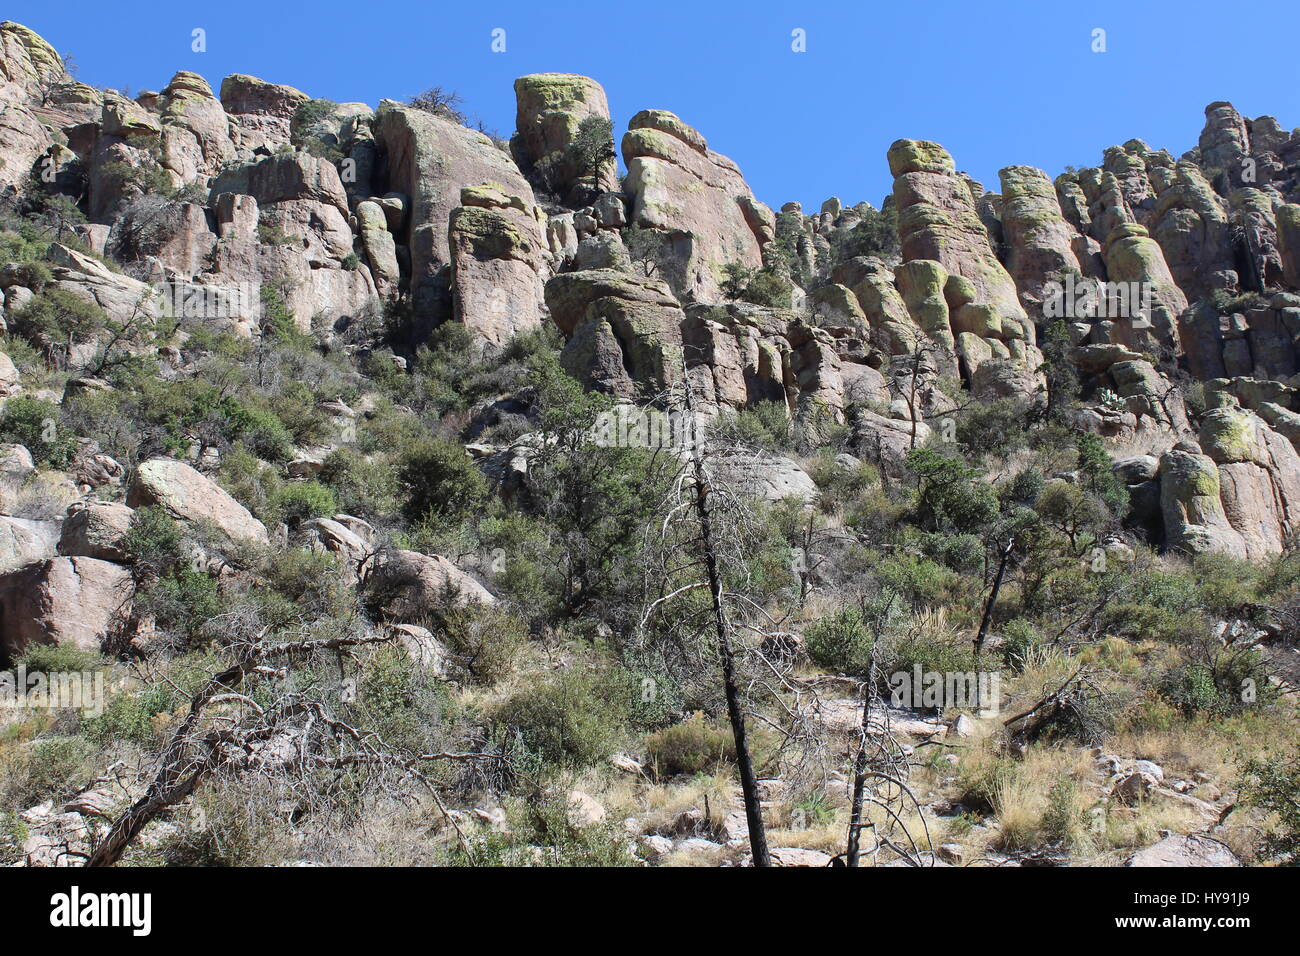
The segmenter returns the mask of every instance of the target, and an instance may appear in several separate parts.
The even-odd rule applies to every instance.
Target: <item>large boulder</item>
[[[1182,442],[1161,456],[1159,470],[1161,502],[1167,547],[1193,555],[1208,552],[1218,552],[1242,559],[1246,559],[1246,546],[1241,536],[1228,520],[1223,508],[1219,471],[1213,459],[1201,453],[1194,443]]]
[[[231,542],[243,541],[265,544],[270,540],[266,527],[224,490],[189,465],[170,458],[152,458],[139,465],[128,492],[127,505],[133,508],[149,505],[160,506],[180,521],[205,523],[215,528]]]
[[[1007,268],[1021,293],[1040,298],[1044,281],[1079,268],[1072,244],[1076,233],[1063,216],[1053,184],[1041,170],[1026,166],[1010,166],[999,171],[1003,198],[1001,217],[1004,240],[1007,250]]]
[[[609,121],[610,113],[604,89],[593,79],[575,74],[546,73],[521,76],[514,83],[517,105],[515,149],[525,167],[561,197],[568,196],[579,185],[591,192],[616,190],[618,186],[613,162],[606,165],[601,182],[589,183],[589,171],[580,168],[572,153],[571,147],[583,120],[593,116]]]
[[[1239,534],[1247,560],[1259,560],[1280,554],[1295,533],[1297,523],[1293,517],[1300,506],[1300,458],[1291,442],[1253,413],[1239,408],[1219,407],[1204,413],[1200,430],[1200,443],[1204,451],[1218,466],[1221,504],[1228,522]]]
[[[633,117],[620,146],[628,172],[624,185],[632,200],[631,221],[638,226],[659,231],[663,240],[665,277],[679,297],[707,301],[718,300],[722,266],[735,261],[754,269],[762,265],[762,246],[774,236],[773,212],[755,199],[738,167],[730,159],[708,149],[702,136],[673,114],[662,110],[644,110]]]
[[[958,275],[971,282],[974,303],[986,303],[996,308],[1003,327],[1019,328],[1022,337],[1033,343],[1033,328],[1019,302],[1015,283],[995,255],[988,232],[976,209],[976,199],[968,182],[956,174],[951,155],[936,143],[901,139],[890,146],[888,156],[891,173],[895,176],[893,196],[898,212],[898,231],[904,260],[936,260],[950,275]]]
[[[23,187],[27,182],[37,162],[51,147],[52,140],[47,129],[30,109],[22,105],[0,103],[0,186]]]
[[[293,114],[299,106],[308,101],[308,95],[294,88],[275,84],[244,74],[232,74],[222,81],[220,92],[221,104],[231,120],[230,132],[233,144],[242,156],[249,157],[259,148],[273,150],[289,143],[290,125]]]
[[[53,557],[57,552],[60,530],[60,522],[56,520],[30,519],[0,514],[0,572],[9,572],[33,563]]]
[[[436,322],[451,315],[449,223],[452,211],[461,204],[461,189],[491,184],[506,196],[519,197],[527,208],[537,205],[532,190],[508,154],[499,149],[488,136],[444,118],[386,100],[381,103],[374,122],[375,141],[386,157],[389,187],[409,197],[409,211],[404,229],[398,234],[399,244],[409,247],[411,261],[410,292],[421,331],[427,331]]]
[[[653,395],[681,380],[683,310],[663,282],[606,268],[558,274],[545,285],[545,300],[553,320],[568,340],[560,359],[566,371],[600,391],[628,399],[647,393]]]
[[[519,332],[540,327],[546,245],[542,225],[544,214],[523,197],[508,195],[493,187],[468,187],[461,190],[461,206],[452,211],[449,228],[452,294],[455,318],[467,326],[481,340],[499,346]]]
[[[159,96],[159,105],[162,110],[161,156],[163,165],[186,183],[200,182],[215,174],[236,155],[236,148],[231,138],[231,119],[204,78],[190,71],[178,71]]]
[[[107,502],[92,502],[71,512],[63,522],[58,545],[58,553],[67,556],[89,557],[120,562],[128,561],[130,556],[124,544],[124,540],[130,529],[134,509],[122,504]]]
[[[40,105],[46,94],[53,86],[68,79],[63,62],[52,46],[32,30],[20,24],[6,20],[0,24],[0,105]]]
[[[1239,867],[1241,863],[1234,853],[1224,844],[1209,837],[1193,834],[1172,834],[1156,843],[1134,853],[1124,865],[1128,867]]]
[[[1136,223],[1131,222],[1118,225],[1106,238],[1103,252],[1110,283],[1128,283],[1146,291],[1150,299],[1148,314],[1130,314],[1115,323],[1115,339],[1125,344],[1142,347],[1177,348],[1177,318],[1187,307],[1186,297],[1173,278],[1159,244],[1150,237],[1146,228]]]
[[[395,622],[415,623],[425,620],[439,609],[451,605],[492,605],[497,599],[472,577],[444,557],[405,550],[385,550],[374,556],[363,570],[364,589],[368,599]]]
[[[741,454],[712,456],[708,462],[713,479],[720,484],[734,489],[743,496],[769,502],[791,499],[807,504],[817,500],[818,490],[815,481],[794,461],[785,457],[767,453],[758,452]]]
[[[124,621],[133,592],[133,578],[130,570],[122,565],[87,557],[56,557],[0,576],[0,663],[15,660],[32,644],[63,644],[98,652],[103,641]]]

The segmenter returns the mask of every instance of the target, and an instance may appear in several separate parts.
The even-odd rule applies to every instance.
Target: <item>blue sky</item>
[[[28,25],[77,61],[83,82],[129,90],[160,89],[177,69],[195,70],[216,86],[224,75],[242,71],[341,102],[402,99],[435,84],[456,90],[487,126],[508,135],[514,124],[513,77],[542,70],[583,73],[597,78],[607,89],[618,134],[635,111],[654,107],[675,111],[739,164],[758,197],[774,207],[793,199],[814,210],[829,195],[877,204],[892,186],[884,154],[899,137],[934,139],[950,149],[959,167],[996,190],[998,169],[1009,164],[1037,165],[1054,175],[1067,165],[1095,165],[1103,148],[1136,136],[1178,154],[1195,145],[1207,102],[1227,98],[1246,115],[1275,114],[1285,129],[1300,125],[1300,84],[1295,75],[1300,5],[1293,0],[1256,0],[1228,5],[1194,0],[1060,2],[1056,0],[782,3],[759,0],[628,2],[445,2],[230,0],[199,10],[188,4],[9,0],[3,16]],[[193,29],[206,29],[207,51],[191,51]],[[1106,53],[1091,52],[1095,28],[1106,30]],[[792,30],[805,30],[807,52],[792,51]],[[505,29],[506,53],[491,51],[495,28]]]

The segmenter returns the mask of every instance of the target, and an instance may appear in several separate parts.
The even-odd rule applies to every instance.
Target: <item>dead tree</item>
[[[662,555],[651,573],[656,579],[648,590],[659,595],[648,602],[638,629],[643,638],[653,619],[678,597],[706,588],[710,599],[707,625],[720,668],[723,693],[733,737],[754,866],[771,866],[761,808],[761,797],[752,758],[737,668],[732,607],[739,597],[726,591],[725,565],[741,563],[724,557],[742,538],[734,527],[728,529],[725,541],[718,524],[724,511],[733,520],[746,512],[738,496],[714,478],[714,451],[697,413],[696,404],[683,361],[683,389],[672,394],[668,400],[684,423],[685,459],[662,510],[665,517],[655,530],[650,547]],[[676,583],[683,574],[691,575],[685,584]],[[681,547],[687,550],[687,560],[682,564]]]
[[[275,642],[267,639],[265,629],[256,639],[231,646],[235,663],[211,675],[191,700],[188,711],[160,755],[150,786],[113,824],[91,853],[86,866],[111,866],[117,863],[146,826],[161,814],[190,798],[205,781],[217,775],[257,774],[268,779],[280,774],[303,781],[314,774],[364,771],[376,777],[386,774],[420,784],[464,844],[465,838],[454,818],[448,813],[436,789],[420,768],[436,761],[503,762],[503,755],[486,753],[404,753],[386,743],[376,732],[360,729],[332,714],[323,701],[296,690],[277,690],[268,704],[265,695],[240,691],[243,685],[255,679],[273,687],[286,679],[292,663],[318,654],[351,655],[359,648],[392,642],[390,635],[369,633],[352,636]]]

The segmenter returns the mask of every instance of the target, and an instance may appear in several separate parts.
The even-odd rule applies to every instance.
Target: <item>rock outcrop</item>
[[[643,110],[631,118],[621,149],[628,172],[624,185],[632,200],[631,222],[659,233],[663,244],[666,280],[682,300],[718,301],[723,266],[732,261],[753,269],[762,265],[762,246],[774,237],[772,211],[755,199],[735,162],[709,149],[701,134],[665,110]]]

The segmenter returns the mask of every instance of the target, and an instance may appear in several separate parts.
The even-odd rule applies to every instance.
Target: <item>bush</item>
[[[271,498],[271,508],[279,514],[286,523],[292,526],[313,518],[328,517],[338,512],[338,504],[332,491],[327,487],[314,480],[286,483]]]
[[[98,654],[68,645],[52,645],[37,644],[29,647],[17,662],[23,666],[28,673],[76,673],[92,671],[104,666],[104,660]]]
[[[528,639],[527,624],[506,610],[496,606],[487,608],[461,608],[448,612],[444,617],[445,638],[450,650],[454,652],[475,681],[487,685],[493,685],[510,676],[516,662]]]
[[[459,444],[438,440],[427,440],[406,452],[398,469],[398,479],[405,491],[406,499],[402,509],[409,521],[416,522],[432,517],[448,520],[456,520],[477,510],[488,496],[487,481]]]
[[[221,408],[226,420],[225,436],[231,440],[240,440],[262,458],[274,462],[287,462],[294,456],[294,437],[275,413],[267,409],[251,408],[229,398],[222,402]]]
[[[1271,754],[1249,759],[1243,769],[1242,798],[1248,803],[1275,815],[1278,826],[1265,836],[1262,849],[1290,866],[1300,862],[1300,760],[1287,760]]]
[[[154,687],[138,693],[124,693],[116,695],[107,705],[102,715],[85,721],[83,729],[87,737],[102,745],[114,740],[125,740],[147,747],[155,741],[155,717],[171,709],[171,690],[166,687]]]
[[[80,737],[64,737],[39,739],[30,744],[6,770],[5,777],[0,782],[0,801],[9,806],[29,807],[45,800],[57,801],[74,796],[85,786],[90,783],[98,769],[93,767],[91,747],[88,741]]]
[[[433,739],[433,732],[442,724],[448,705],[448,698],[440,683],[428,677],[402,648],[384,646],[368,659],[358,693],[358,704],[364,713],[367,728],[377,732],[388,744],[413,751],[420,750]]]
[[[649,735],[646,740],[646,748],[649,761],[657,776],[664,777],[680,774],[694,774],[713,770],[723,763],[734,763],[736,756],[734,736],[729,725],[708,720],[699,711],[686,720]]]
[[[187,636],[195,636],[203,624],[223,610],[217,581],[207,575],[188,566],[177,566],[151,586],[137,592],[136,605],[141,612],[153,614],[160,626],[172,628]]]
[[[339,448],[326,457],[317,479],[332,490],[342,512],[369,519],[398,511],[400,486],[396,467],[384,460],[368,457],[350,448]]]
[[[585,767],[604,759],[611,751],[626,722],[629,705],[626,687],[608,680],[604,674],[593,674],[572,668],[516,693],[501,705],[497,715],[500,721],[519,734],[525,746],[553,765],[575,768]]]
[[[104,310],[97,305],[65,289],[50,288],[34,297],[25,305],[13,313],[10,325],[14,331],[37,345],[43,337],[58,343],[82,341],[106,325],[108,319]]]
[[[145,505],[133,512],[128,530],[122,541],[122,547],[134,560],[137,564],[151,569],[157,574],[165,573],[184,559],[182,529],[163,508],[153,505]]]
[[[836,673],[853,674],[865,674],[873,640],[864,623],[860,611],[853,606],[819,619],[807,628],[804,633],[805,642],[810,659],[816,664]]]
[[[59,427],[59,410],[53,403],[20,395],[8,399],[0,416],[0,441],[22,444],[29,450],[35,462],[54,468],[65,468],[69,465],[76,446],[74,437]]]
[[[568,807],[563,797],[557,794],[536,792],[508,803],[509,828],[504,832],[490,831],[474,838],[467,849],[457,841],[450,852],[449,866],[518,866],[607,867],[636,865],[637,861],[628,851],[626,837],[610,826],[578,827],[569,819]]]

